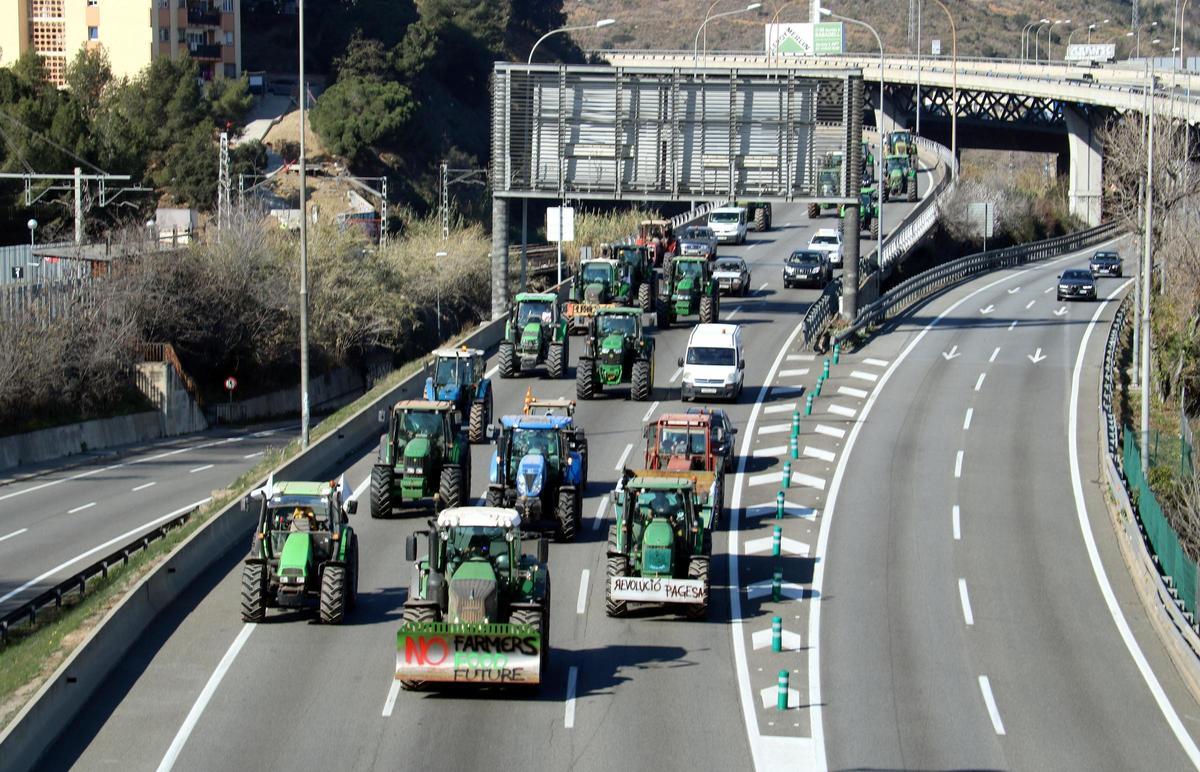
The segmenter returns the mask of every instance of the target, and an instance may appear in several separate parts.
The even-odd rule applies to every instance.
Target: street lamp
[[[152,218],[146,221],[146,227],[148,236],[151,241],[152,248],[157,247],[158,240],[155,233],[156,221]]]
[[[1091,34],[1093,30],[1097,29],[1098,26],[1104,25],[1109,23],[1111,19],[1105,19],[1098,23],[1093,23],[1088,26],[1088,32],[1087,41],[1090,46],[1091,43]]]
[[[439,268],[441,259],[447,257],[448,253],[444,251],[439,251],[435,253],[435,276],[436,298],[437,334],[437,346],[440,346],[443,340],[442,335],[441,321],[440,290],[441,282],[438,280],[440,272]]]
[[[796,0],[788,0],[781,4],[773,15],[768,28],[773,28],[776,24],[779,17],[783,10],[794,3]],[[775,54],[773,59],[777,67],[781,59],[780,58],[778,47],[778,38],[777,36]],[[772,59],[769,56],[768,63],[769,65]]]
[[[1148,28],[1152,29],[1158,26],[1159,22],[1155,21],[1148,25],[1139,25],[1136,29],[1135,58],[1140,58],[1140,39],[1142,28]]]
[[[305,19],[304,0],[298,0],[298,24],[299,126],[300,244],[299,292],[300,314],[301,444],[303,449],[308,449],[310,437],[308,317],[307,205],[306,180],[305,121],[307,102],[307,88],[305,74]]]
[[[694,42],[693,67],[697,67],[700,37],[701,33],[705,32],[705,41],[704,52],[706,57],[707,53],[706,40],[706,28],[708,23],[719,18],[740,14],[755,10],[761,8],[761,3],[756,2],[748,5],[744,8],[725,12],[710,16],[706,16],[705,20],[697,31]]]
[[[1035,49],[1034,54],[1034,62],[1039,61],[1039,49],[1040,33],[1047,24],[1053,24],[1052,20],[1043,20],[1037,28],[1034,34]]]
[[[562,33],[595,29],[606,27],[615,23],[615,19],[609,18],[598,20],[595,24],[563,27],[549,31],[537,40],[531,50],[528,59],[527,64],[531,65],[534,53],[541,42],[556,34]]]
[[[1022,30],[1021,47],[1021,57],[1023,61],[1028,58],[1028,36],[1034,26],[1049,23],[1049,19],[1043,18],[1039,20],[1030,22],[1025,25]]]
[[[1048,64],[1050,61],[1050,56],[1052,40],[1053,28],[1061,23],[1070,25],[1072,20],[1068,19],[1066,20],[1058,20],[1051,24],[1047,36],[1047,55],[1046,60]]]
[[[951,28],[952,40],[952,89],[951,112],[951,155],[955,162],[951,166],[952,179],[956,179],[957,145],[957,40],[955,22],[947,7],[942,0],[934,0],[945,13]]]
[[[1186,22],[1186,11],[1189,0],[1183,0],[1182,11],[1180,16],[1179,45],[1179,61],[1181,70],[1184,66],[1184,37]]]

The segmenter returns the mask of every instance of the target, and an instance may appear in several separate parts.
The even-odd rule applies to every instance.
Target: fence
[[[28,243],[0,247],[0,286],[32,280],[39,276],[47,280],[52,280],[66,278],[71,275],[75,266],[68,261],[58,260],[34,261],[33,250]],[[69,246],[68,242],[53,243],[36,245],[38,250],[59,248]]]
[[[78,302],[88,302],[94,283],[90,276],[58,279],[51,281],[28,281],[0,284],[0,323],[35,318],[44,328],[51,320],[69,317]]]

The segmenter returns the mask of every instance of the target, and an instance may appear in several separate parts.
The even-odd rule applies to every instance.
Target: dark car
[[[711,260],[716,258],[718,244],[717,237],[709,227],[692,225],[684,228],[678,234],[679,254],[686,256],[695,256],[702,255]]]
[[[712,416],[712,444],[715,453],[723,457],[723,471],[732,472],[735,458],[734,437],[736,432],[731,421],[724,410],[701,407],[690,407],[686,412],[690,414],[702,414],[707,413]]]
[[[1057,287],[1057,300],[1072,299],[1096,299],[1096,290],[1094,277],[1089,269],[1069,269],[1059,276]]]
[[[723,294],[734,294],[744,296],[748,294],[751,281],[751,274],[744,260],[739,257],[726,257],[718,259],[713,268],[713,277],[718,283],[718,289]]]
[[[1089,263],[1089,269],[1094,276],[1122,277],[1122,260],[1118,252],[1112,251],[1097,251],[1092,257]]]
[[[826,253],[814,250],[795,250],[785,261],[783,271],[783,279],[785,288],[796,286],[814,286],[822,289],[832,278],[832,268]]]

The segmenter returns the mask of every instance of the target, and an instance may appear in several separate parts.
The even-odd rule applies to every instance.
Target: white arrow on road
[[[1018,293],[1021,289],[1019,286],[1014,288],[1011,288],[1007,291],[1009,295]]]
[[[1031,362],[1035,364],[1047,358],[1046,355],[1042,355],[1042,350],[1039,346],[1036,350],[1035,355],[1027,355]]]
[[[958,350],[956,345],[954,345],[949,352],[942,352],[942,355],[947,362],[959,356]]]
[[[994,305],[989,304],[987,307],[979,309],[981,314],[990,314],[994,309]]]
[[[1061,316],[1065,315],[1068,311],[1067,307],[1064,306],[1054,311],[1055,316]]]

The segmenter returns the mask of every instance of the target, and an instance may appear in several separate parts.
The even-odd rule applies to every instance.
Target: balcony
[[[221,20],[221,16],[220,11],[195,7],[188,7],[187,12],[187,20],[189,25],[196,26],[212,26],[216,27],[220,26]]]
[[[190,44],[189,49],[192,58],[201,61],[220,61],[222,58],[222,46],[215,44]]]

